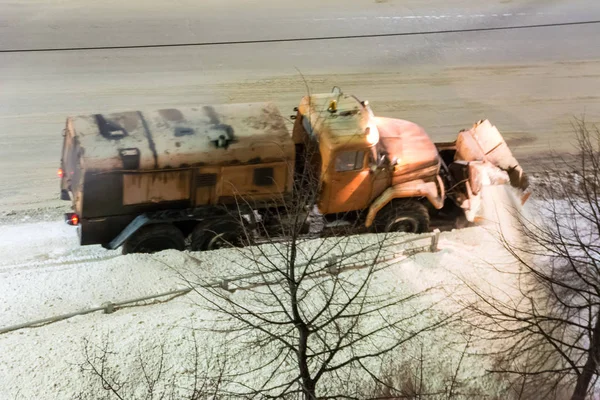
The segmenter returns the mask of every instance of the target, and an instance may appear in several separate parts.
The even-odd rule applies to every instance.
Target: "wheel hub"
[[[418,221],[411,217],[405,216],[400,216],[389,222],[386,231],[389,232],[402,232],[413,233],[417,232],[418,226]]]
[[[209,250],[213,250],[232,247],[232,245],[230,241],[227,237],[227,233],[223,232],[223,233],[216,234],[209,242],[207,246],[208,251]]]

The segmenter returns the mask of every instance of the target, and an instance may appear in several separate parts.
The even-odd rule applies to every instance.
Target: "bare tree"
[[[176,399],[197,400],[212,399],[217,398],[222,376],[227,367],[226,360],[221,359],[217,356],[213,357],[203,354],[193,330],[190,341],[191,346],[189,356],[177,362],[186,366],[188,374],[182,374],[172,370],[172,366],[167,365],[170,357],[165,350],[166,343],[162,343],[158,348],[144,349],[140,346],[137,350],[135,363],[128,368],[122,368],[122,355],[112,350],[113,343],[108,336],[104,336],[101,343],[92,343],[89,339],[84,339],[83,350],[84,361],[79,364],[83,379],[91,381],[90,385],[77,397],[81,400],[95,399],[142,400],[172,400]]]
[[[422,298],[435,288],[417,293],[404,289],[396,283],[378,279],[384,270],[406,256],[397,249],[404,239],[402,235],[392,234],[348,236],[364,224],[365,213],[351,213],[335,218],[344,222],[341,227],[331,227],[327,239],[316,239],[326,219],[315,211],[321,187],[318,143],[309,138],[296,146],[295,165],[288,165],[293,184],[293,195],[272,196],[267,207],[237,195],[237,206],[197,225],[209,234],[192,236],[192,244],[197,248],[232,247],[221,255],[229,261],[229,271],[216,271],[218,278],[231,271],[237,278],[216,286],[200,256],[188,255],[194,269],[180,275],[197,295],[198,305],[211,314],[204,318],[201,330],[210,335],[219,335],[228,341],[222,356],[227,358],[229,368],[218,376],[218,386],[212,376],[210,390],[218,387],[218,397],[259,397],[316,399],[321,398],[361,398],[364,382],[374,382],[394,393],[399,391],[394,382],[381,380],[382,359],[402,354],[402,348],[421,334],[435,329],[449,322],[453,316],[436,311],[434,300]],[[87,363],[87,370],[99,378],[106,391],[117,396],[125,389],[120,377],[107,374],[104,361],[109,353],[102,351],[100,356]],[[155,393],[155,376],[148,379],[148,393]],[[379,229],[385,224],[376,219],[374,228]],[[450,398],[457,389],[453,383],[450,387]]]
[[[259,246],[247,246],[223,255],[243,278],[217,287],[210,285],[206,277],[197,274],[184,277],[200,297],[202,306],[218,314],[209,330],[227,334],[245,354],[252,354],[252,367],[223,379],[230,384],[227,394],[284,398],[356,398],[361,384],[365,379],[388,385],[380,379],[378,366],[384,355],[397,351],[421,333],[432,330],[448,322],[451,317],[434,311],[434,303],[420,301],[425,292],[413,293],[399,293],[387,282],[377,282],[378,273],[398,260],[391,259],[403,237],[395,234],[347,236],[348,230],[339,227],[328,239],[314,240],[307,239],[307,223],[316,218],[313,208],[318,198],[320,165],[314,161],[318,149],[314,143],[307,142],[297,148],[296,164],[288,169],[295,172],[293,197],[280,202],[280,206],[261,210],[258,216],[246,212],[254,206],[240,196],[236,217],[241,235],[231,237],[227,244],[256,244],[254,232],[263,232],[263,239]],[[264,376],[259,386],[250,386],[242,380],[246,374]],[[343,219],[351,224],[361,224],[364,216],[347,214]],[[390,290],[373,290],[374,285],[384,286]]]
[[[379,381],[376,365],[383,356],[399,348],[422,333],[440,326],[449,319],[435,312],[432,305],[419,305],[419,299],[424,293],[412,293],[401,296],[390,294],[374,294],[371,285],[378,272],[387,265],[379,265],[371,252],[371,260],[343,262],[358,258],[359,253],[372,250],[365,245],[359,250],[343,254],[343,249],[354,243],[347,239],[319,245],[323,252],[309,254],[310,262],[299,262],[305,258],[299,258],[292,264],[287,256],[276,260],[273,255],[259,254],[272,246],[261,246],[248,251],[243,267],[262,273],[254,279],[249,279],[239,286],[229,286],[230,291],[214,288],[201,288],[203,281],[190,281],[204,301],[202,305],[222,315],[210,329],[214,332],[226,332],[237,345],[250,352],[257,350],[253,371],[262,370],[265,378],[260,387],[237,393],[245,395],[258,394],[279,398],[299,392],[307,399],[340,396],[352,397],[352,388],[342,386],[363,381],[360,371],[374,381]],[[343,255],[333,265],[323,261],[323,256],[331,250]],[[248,371],[236,371],[236,376],[225,376],[231,383]],[[275,247],[282,251],[292,245],[286,243]],[[298,252],[306,253],[306,248],[297,243]],[[348,271],[338,270],[339,264],[348,265]],[[326,380],[328,385],[318,390],[319,382]],[[330,274],[332,266],[337,270]]]
[[[533,398],[564,398],[566,389],[573,400],[582,400],[595,393],[600,364],[600,134],[597,128],[590,129],[583,120],[577,120],[575,124],[577,151],[571,158],[555,156],[555,165],[535,181],[537,204],[541,217],[520,215],[517,224],[522,238],[518,241],[501,234],[503,245],[519,264],[518,276],[520,297],[505,301],[493,298],[474,288],[480,300],[474,309],[488,324],[478,326],[487,332],[490,339],[502,339],[508,346],[502,351],[498,367],[495,371],[518,377],[516,387],[520,398],[529,398],[534,389]]]

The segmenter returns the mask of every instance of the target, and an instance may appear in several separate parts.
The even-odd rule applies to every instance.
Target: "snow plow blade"
[[[456,154],[455,159],[469,162],[474,161],[481,161],[486,167],[481,169],[481,177],[483,185],[495,185],[508,183],[519,192],[520,200],[522,205],[527,201],[530,195],[528,178],[519,163],[513,155],[498,129],[487,120],[481,120],[475,124],[471,129],[461,131],[458,136],[456,143]]]

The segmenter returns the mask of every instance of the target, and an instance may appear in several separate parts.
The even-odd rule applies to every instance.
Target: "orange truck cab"
[[[317,145],[320,158],[320,182],[321,188],[318,204],[319,211],[324,214],[335,214],[359,211],[363,213],[365,227],[371,227],[380,211],[398,200],[410,200],[416,203],[409,207],[421,214],[435,212],[444,208],[462,208],[468,220],[473,222],[479,209],[480,202],[478,198],[482,174],[498,176],[497,172],[523,173],[498,131],[487,121],[481,121],[472,130],[460,132],[456,142],[436,145],[421,126],[409,121],[375,116],[368,102],[335,90],[330,93],[305,96],[296,110],[293,136],[296,143],[312,143]],[[412,225],[416,231],[427,230],[427,218],[423,217]],[[512,185],[522,190],[527,188],[526,182],[520,181]],[[385,223],[389,223],[390,210],[380,217]],[[482,146],[487,146],[490,151],[484,151]],[[447,188],[453,189],[447,194]]]

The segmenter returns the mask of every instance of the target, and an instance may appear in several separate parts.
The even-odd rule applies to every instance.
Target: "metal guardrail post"
[[[435,229],[431,238],[431,242],[430,251],[432,252],[436,252],[439,250],[438,247],[439,238],[440,234],[440,230],[439,229]]]
[[[332,257],[326,262],[325,269],[329,274],[334,275],[338,275],[340,272],[340,266],[338,265],[337,258],[333,257]]]
[[[115,304],[114,304],[111,302],[107,302],[101,305],[105,308],[103,310],[105,314],[110,314],[114,312],[115,312]]]

